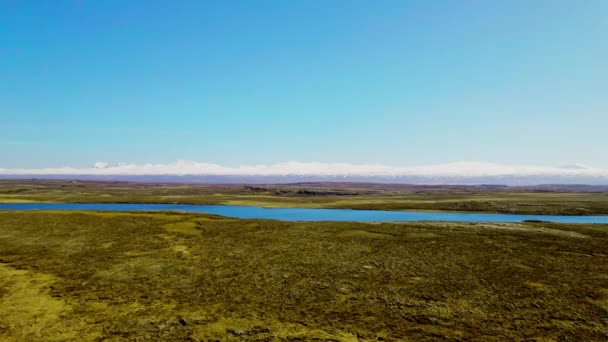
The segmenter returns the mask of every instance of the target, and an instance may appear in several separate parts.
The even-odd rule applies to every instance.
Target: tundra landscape
[[[608,91],[608,0],[471,1],[385,0],[233,0],[229,1],[71,0],[39,1],[0,1],[0,342],[260,341],[283,342],[459,341],[608,342]]]
[[[560,224],[547,222],[491,223],[412,222],[404,223],[312,222],[236,219],[213,215],[172,212],[14,211],[0,211],[0,339],[8,341],[65,341],[69,340],[114,341],[244,341],[401,341],[606,340],[608,334],[608,225]],[[64,202],[74,201],[222,203],[283,206],[342,207],[368,205],[394,209],[420,209],[425,200],[438,205],[424,209],[533,211],[565,214],[582,207],[585,213],[606,214],[607,195],[606,191],[506,189],[490,189],[483,187],[432,187],[355,184],[241,185],[206,186],[199,185],[13,180],[0,183],[0,200],[7,202],[47,201]],[[466,205],[490,198],[501,207]]]

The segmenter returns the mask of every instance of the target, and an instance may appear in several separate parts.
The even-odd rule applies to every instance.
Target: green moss
[[[305,340],[372,341],[380,337],[389,340],[497,340],[545,339],[602,340],[607,335],[608,225],[564,225],[547,223],[503,224],[434,223],[372,224],[341,222],[292,222],[225,219],[217,216],[173,213],[38,212],[1,212],[0,217],[0,340],[159,340]]]

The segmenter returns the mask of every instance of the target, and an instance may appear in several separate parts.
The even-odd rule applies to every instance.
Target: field
[[[608,187],[603,187],[545,187],[513,188],[484,186],[426,186],[343,183],[317,183],[282,185],[254,185],[150,184],[145,183],[74,181],[0,180],[0,202],[86,202],[224,204],[277,207],[339,208],[397,210],[433,210],[565,215],[608,215]]]
[[[231,219],[208,215],[176,213],[78,212],[0,212],[0,341],[65,341],[69,340],[114,341],[243,341],[386,341],[465,340],[488,341],[518,340],[553,341],[608,340],[608,225],[563,225],[544,223],[500,224],[417,223],[399,224],[375,224],[323,222],[315,223]]]

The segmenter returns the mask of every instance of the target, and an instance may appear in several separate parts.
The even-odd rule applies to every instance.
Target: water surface
[[[407,211],[360,210],[342,209],[288,208],[264,208],[252,206],[211,205],[169,204],[134,204],[112,203],[0,203],[0,210],[89,210],[112,211],[157,211],[161,210],[193,212],[214,214],[236,218],[250,218],[271,219],[295,221],[356,221],[363,222],[376,221],[380,222],[403,221],[442,221],[465,222],[521,222],[525,220],[539,220],[564,223],[601,223],[608,224],[608,216],[564,216],[505,214],[457,212]]]

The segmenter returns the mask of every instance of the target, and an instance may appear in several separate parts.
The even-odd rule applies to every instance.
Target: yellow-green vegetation
[[[465,211],[560,215],[608,215],[608,191],[542,191],[524,188],[443,187],[431,187],[365,184],[330,184],[271,185],[261,186],[180,184],[156,184],[112,182],[5,180],[0,182],[0,202],[34,202],[169,203],[249,205],[268,207],[339,208],[388,210],[430,210]]]
[[[238,341],[242,340],[279,341],[475,340],[480,341],[529,340],[608,340],[608,225],[565,225],[545,223],[499,224],[440,223],[372,224],[342,222],[286,222],[267,220],[239,220],[207,215],[162,212],[155,213],[40,211],[34,212],[0,211],[0,341],[69,341],[74,340],[149,341]]]

